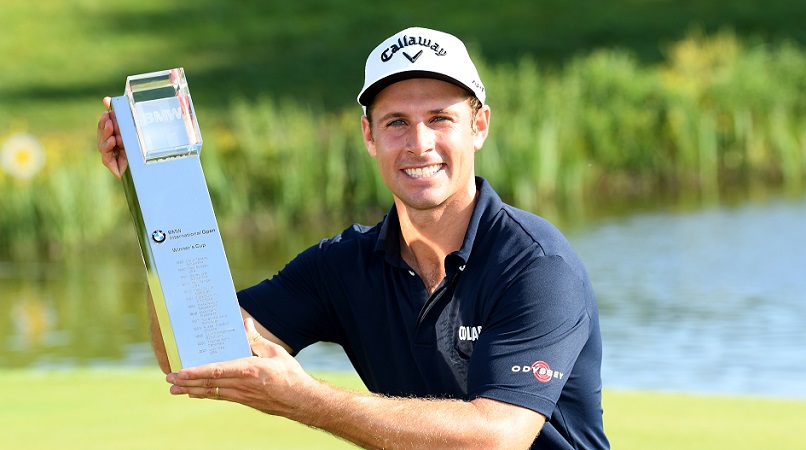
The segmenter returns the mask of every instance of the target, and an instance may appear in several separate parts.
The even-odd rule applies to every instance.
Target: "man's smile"
[[[406,174],[413,178],[426,178],[432,176],[436,173],[442,168],[443,164],[435,164],[429,166],[417,168],[409,168],[403,169]]]

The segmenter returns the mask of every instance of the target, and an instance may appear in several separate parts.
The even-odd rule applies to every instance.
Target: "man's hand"
[[[103,101],[107,111],[103,113],[98,123],[97,132],[97,144],[103,163],[116,177],[120,178],[125,171],[128,165],[127,158],[114,112],[110,111],[111,103],[111,97],[105,97]]]
[[[305,372],[297,360],[288,353],[283,347],[268,340],[261,336],[256,329],[252,318],[246,318],[245,326],[252,351],[257,356],[220,363],[214,363],[187,369],[167,375],[166,380],[172,384],[170,392],[175,395],[187,395],[192,398],[204,398],[221,399],[236,402],[270,414],[294,417],[294,410],[300,408],[301,395],[314,389],[318,382]]]

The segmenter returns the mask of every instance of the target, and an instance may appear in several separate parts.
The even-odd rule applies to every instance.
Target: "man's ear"
[[[475,127],[474,142],[475,151],[481,149],[488,135],[491,115],[491,110],[489,105],[483,105],[478,111],[474,120]]]
[[[377,154],[375,146],[370,123],[366,115],[363,115],[361,121],[362,129],[362,133],[365,146],[369,154],[374,158],[378,155]]]

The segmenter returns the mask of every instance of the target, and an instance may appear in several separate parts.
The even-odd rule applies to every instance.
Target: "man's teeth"
[[[430,177],[436,173],[441,168],[441,164],[438,164],[421,168],[404,169],[405,173],[410,176],[414,178]]]

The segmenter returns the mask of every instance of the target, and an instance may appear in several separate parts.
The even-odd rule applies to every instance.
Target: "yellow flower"
[[[39,141],[33,136],[29,134],[15,134],[8,138],[0,149],[0,167],[9,174],[20,179],[26,179],[30,178],[38,172],[44,164],[45,160],[45,153]]]

